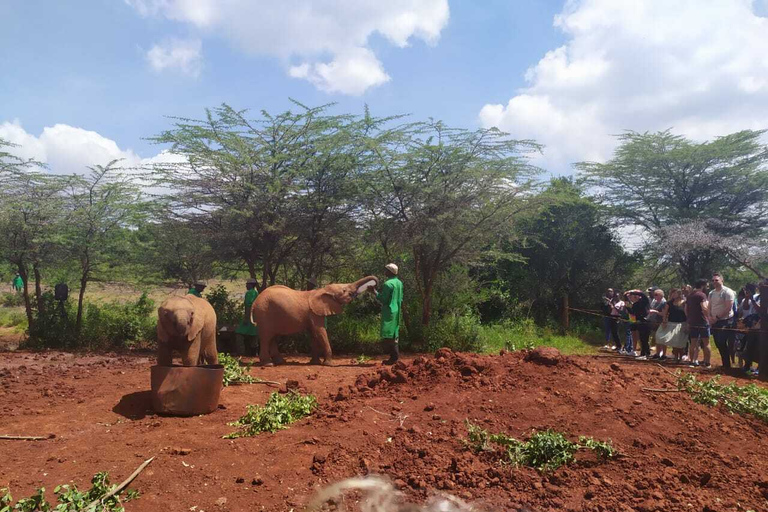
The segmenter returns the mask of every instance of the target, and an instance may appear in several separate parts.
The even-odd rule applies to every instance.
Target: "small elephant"
[[[191,295],[171,297],[164,301],[158,309],[157,337],[158,341],[158,365],[163,366],[172,366],[172,350],[179,351],[184,366],[195,366],[203,364],[218,364],[218,357],[216,343],[216,328],[217,320],[215,311],[207,300]]]
[[[277,335],[290,335],[309,329],[312,335],[312,358],[309,364],[320,364],[320,358],[322,354],[324,365],[332,365],[332,352],[325,326],[325,317],[341,313],[343,307],[368,288],[372,288],[378,285],[378,277],[368,276],[353,283],[333,284],[309,291],[299,291],[280,285],[271,286],[265,289],[253,303],[251,311],[252,322],[258,325],[260,342],[259,358],[262,366],[272,366],[283,362],[274,339]]]

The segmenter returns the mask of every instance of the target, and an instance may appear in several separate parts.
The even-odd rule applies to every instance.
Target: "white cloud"
[[[119,165],[125,168],[132,168],[155,163],[173,163],[183,161],[181,156],[164,151],[152,157],[142,158],[130,149],[121,149],[116,142],[95,132],[63,124],[45,127],[39,136],[28,133],[17,120],[0,124],[0,137],[19,146],[10,148],[8,152],[24,158],[32,158],[47,165],[50,171],[56,174],[85,174],[89,172],[87,167],[97,165],[106,165],[113,160],[121,160]]]
[[[389,78],[381,63],[369,47],[369,38],[377,33],[399,48],[407,47],[412,39],[420,39],[429,44],[436,44],[449,18],[448,0],[313,0],[283,0],[279,2],[262,0],[124,0],[143,16],[160,16],[193,26],[202,34],[219,35],[248,53],[278,57],[285,62],[289,75],[308,80],[322,90],[357,95],[372,87],[385,83]]]
[[[291,67],[289,71],[290,76],[297,78],[303,78],[308,80],[321,90],[331,93],[337,92],[353,95],[360,95],[368,88],[382,84],[390,80],[381,63],[376,57],[373,52],[366,48],[357,48],[338,56],[330,63],[303,64]]]
[[[483,126],[496,126],[521,138],[534,138],[546,145],[544,156],[537,163],[553,170],[565,171],[570,163],[582,160],[602,160],[610,157],[616,141],[612,136],[626,129],[655,131],[670,128],[689,137],[700,140],[748,128],[768,128],[768,18],[761,17],[751,0],[644,0],[569,0],[553,23],[570,38],[565,45],[551,51],[525,73],[529,86],[519,91],[505,104],[486,104],[478,115]]]
[[[202,68],[202,42],[198,39],[180,40],[182,39],[170,39],[162,43],[154,45],[146,54],[146,58],[153,69],[158,72],[168,69],[174,69],[193,77],[198,77]]]

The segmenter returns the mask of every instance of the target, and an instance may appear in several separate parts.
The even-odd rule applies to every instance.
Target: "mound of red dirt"
[[[339,389],[333,396],[335,405],[328,408],[325,418],[363,425],[371,421],[386,428],[388,436],[384,443],[366,439],[372,434],[363,426],[344,449],[328,452],[323,463],[312,466],[316,474],[335,480],[354,473],[385,473],[404,491],[423,497],[436,490],[448,491],[494,510],[662,511],[768,510],[768,486],[765,437],[768,427],[758,421],[695,404],[685,394],[644,392],[644,387],[673,389],[674,379],[658,367],[629,360],[563,357],[555,348],[488,356],[466,355],[441,349],[432,357],[424,356],[358,376],[354,385]],[[523,440],[534,430],[552,429],[566,433],[574,442],[581,434],[613,442],[620,455],[604,463],[589,453],[579,452],[575,463],[550,473],[500,464],[495,456],[474,453],[466,444],[467,420],[491,432],[503,432]]]
[[[643,391],[644,387],[673,390],[676,379],[653,363],[611,357],[565,357],[553,352],[507,352],[497,356],[477,356],[441,349],[435,354],[409,358],[391,367],[342,364],[332,367],[308,367],[295,361],[288,365],[251,371],[254,377],[280,382],[283,389],[304,389],[318,397],[319,409],[314,415],[276,433],[234,440],[222,439],[248,404],[264,403],[279,388],[263,384],[225,387],[220,409],[209,415],[189,418],[159,417],[149,409],[149,358],[54,354],[4,354],[0,362],[0,434],[57,435],[48,441],[0,442],[0,487],[10,486],[15,497],[30,496],[39,485],[50,489],[69,480],[86,489],[93,473],[108,470],[114,481],[121,481],[149,456],[158,456],[131,486],[141,491],[141,498],[126,504],[128,512],[164,510],[271,511],[299,510],[319,487],[355,475],[384,474],[414,501],[436,492],[450,492],[486,510],[519,511],[682,511],[686,512],[768,510],[768,426],[756,420],[694,403],[685,393]],[[554,429],[575,440],[581,435],[612,441],[621,456],[605,462],[580,452],[575,463],[548,473],[502,464],[488,453],[475,453],[465,445],[467,419],[487,430],[526,439],[533,430]]]

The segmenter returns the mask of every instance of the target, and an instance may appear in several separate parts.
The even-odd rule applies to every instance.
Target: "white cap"
[[[397,275],[398,273],[398,267],[397,265],[393,263],[390,263],[384,266],[385,269],[389,270],[392,274]]]

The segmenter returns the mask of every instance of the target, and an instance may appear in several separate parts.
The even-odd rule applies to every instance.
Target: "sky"
[[[571,175],[574,161],[607,161],[616,147],[616,135],[625,130],[654,131],[669,129],[699,141],[740,130],[768,128],[768,0],[114,0],[0,0],[0,137],[19,145],[13,152],[44,162],[55,173],[87,172],[85,167],[121,158],[130,165],[174,158],[146,139],[172,126],[169,116],[203,118],[206,109],[225,102],[236,108],[279,112],[291,107],[289,97],[311,106],[337,102],[336,112],[362,113],[367,104],[374,115],[409,114],[413,120],[433,118],[468,129],[497,127],[520,139],[534,139],[546,147],[532,162],[554,175]]]

